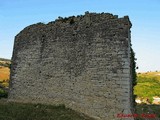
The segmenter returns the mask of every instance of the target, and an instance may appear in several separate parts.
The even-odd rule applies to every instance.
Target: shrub
[[[5,90],[1,89],[0,90],[0,98],[7,98],[8,96],[8,94]]]

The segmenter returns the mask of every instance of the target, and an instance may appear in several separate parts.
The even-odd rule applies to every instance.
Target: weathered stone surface
[[[71,17],[65,19],[61,18],[53,22],[46,24],[40,23],[33,25],[27,27],[18,34],[15,39],[14,48],[12,59],[10,88],[9,97],[10,101],[28,102],[54,104],[65,104],[66,106],[100,120],[111,120],[118,119],[116,115],[123,112],[131,114],[132,104],[131,96],[132,92],[131,87],[132,82],[131,78],[130,57],[130,30],[131,24],[128,17],[120,18],[111,14],[105,13],[98,14],[96,13],[87,13],[83,16]]]

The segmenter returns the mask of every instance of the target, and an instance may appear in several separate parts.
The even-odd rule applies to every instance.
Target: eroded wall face
[[[87,14],[84,16],[71,18],[65,21],[63,20],[59,20],[46,24],[48,25],[40,24],[33,25],[26,28],[16,36],[12,61],[11,78],[9,99],[12,101],[57,104],[65,104],[66,106],[100,120],[106,120],[119,119],[115,116],[119,113],[130,113],[131,105],[131,96],[130,98],[131,91],[130,58],[130,23],[128,18],[118,18],[115,16],[108,14]]]

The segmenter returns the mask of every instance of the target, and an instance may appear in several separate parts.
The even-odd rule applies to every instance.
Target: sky
[[[22,30],[27,26],[40,22],[47,23],[55,20],[59,16],[66,17],[75,15],[84,15],[85,11],[101,13],[101,12],[110,13],[117,15],[121,17],[128,15],[132,24],[131,33],[131,38],[132,46],[135,52],[137,60],[137,65],[139,68],[136,72],[143,72],[160,70],[160,0],[0,0],[0,58],[6,58],[11,59],[12,55],[14,41],[14,37]]]

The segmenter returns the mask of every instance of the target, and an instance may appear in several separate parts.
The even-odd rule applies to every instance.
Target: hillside
[[[14,103],[10,103],[2,101],[0,101],[0,120],[94,120],[94,119],[87,116],[81,113],[76,112],[68,108],[67,107],[66,109],[64,105],[54,106],[50,105],[32,104]]]
[[[7,59],[1,58],[0,59],[0,84],[6,87],[8,87],[9,78],[10,74],[10,67],[11,61]]]
[[[138,98],[141,99],[145,99],[149,101],[151,103],[153,101],[153,97],[160,97],[160,72],[148,72],[144,73],[141,73],[137,74],[137,84],[134,89],[135,96],[136,94]]]
[[[0,58],[0,67],[10,67],[11,60],[3,58]]]

